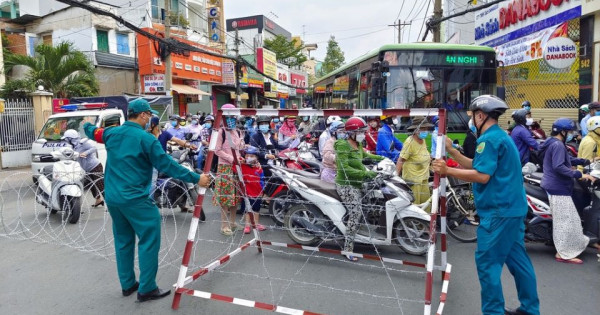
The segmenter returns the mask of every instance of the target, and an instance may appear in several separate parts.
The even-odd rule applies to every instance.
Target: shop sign
[[[508,66],[522,63],[542,58],[544,53],[543,49],[546,45],[548,41],[558,37],[567,37],[568,23],[563,23],[556,27],[544,29],[544,30],[528,35],[516,40],[505,43],[499,46],[495,47],[497,54],[497,60],[501,62],[504,66]]]
[[[235,85],[235,70],[234,63],[231,61],[224,61],[222,64],[223,84],[228,85]]]
[[[510,0],[492,6],[480,11],[475,14],[475,42],[479,45],[496,46],[531,34],[581,16],[581,6],[582,0]]]
[[[335,93],[347,92],[349,88],[349,75],[345,75],[334,79],[333,90]]]
[[[185,84],[196,89],[200,89],[200,86],[199,81],[195,80],[188,80],[184,81]]]
[[[326,93],[326,87],[324,86],[317,86],[314,88],[314,92],[318,94],[322,94]]]
[[[164,80],[164,75],[162,74],[156,74],[154,75],[144,75],[144,92],[146,93],[163,92],[165,91]]]
[[[213,6],[207,8],[208,12],[208,20],[207,20],[209,28],[210,33],[210,37],[213,42],[218,42],[220,41],[219,30],[221,28],[220,21],[220,9],[217,5],[219,4],[215,2],[213,2],[213,4],[208,3]]]
[[[302,94],[306,93],[307,81],[307,74],[302,72],[296,71],[290,71],[290,74],[291,84],[298,88],[294,90],[296,91],[294,92],[298,94]],[[290,95],[292,94],[291,90],[295,89],[290,89]]]
[[[552,67],[556,69],[562,69],[570,67],[575,61],[578,53],[577,49],[577,45],[570,39],[566,37],[557,37],[548,41],[545,47],[543,56],[545,61]]]
[[[276,68],[277,74],[276,78],[280,81],[290,84],[289,77],[289,69],[287,66],[280,64],[276,64]],[[276,91],[284,94],[288,94],[289,92],[289,87],[285,85],[277,83],[276,86]]]

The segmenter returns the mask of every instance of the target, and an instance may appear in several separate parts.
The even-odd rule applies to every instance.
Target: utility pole
[[[402,43],[402,27],[405,26],[411,25],[411,23],[406,23],[406,20],[403,24],[399,18],[398,23],[398,24],[387,25],[389,26],[398,27],[398,38],[397,36],[398,43]]]
[[[172,96],[172,68],[171,55],[172,54],[168,53],[165,60],[165,87],[166,95]],[[165,0],[165,39],[170,38],[170,0]],[[172,105],[168,111],[170,116],[173,112],[173,107],[176,102],[172,102]]]
[[[243,74],[241,73],[242,69],[241,64],[241,58],[239,54],[239,44],[240,42],[239,37],[239,33],[237,27],[236,27],[235,31],[234,50],[236,58],[236,76],[235,74],[236,82],[236,106],[237,108],[241,108],[241,93],[240,78]]]
[[[435,21],[439,21],[442,17],[443,12],[442,7],[442,0],[435,0],[434,5],[433,17]],[[439,23],[433,27],[433,42],[441,42],[441,24]]]

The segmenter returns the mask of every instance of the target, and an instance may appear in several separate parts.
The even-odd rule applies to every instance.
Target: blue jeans
[[[199,149],[197,156],[197,161],[196,168],[204,169],[203,168],[203,164],[205,159],[204,150],[204,146],[200,146]]]
[[[153,194],[154,196],[154,191],[155,191],[157,187],[157,183],[158,173],[157,169],[153,168],[153,171],[151,185],[149,195],[152,200],[154,199]]]

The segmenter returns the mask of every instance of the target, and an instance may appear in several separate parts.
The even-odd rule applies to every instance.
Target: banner
[[[164,78],[164,74],[156,74],[154,75],[144,75],[144,92],[147,93],[165,92]]]
[[[234,86],[235,84],[235,76],[234,63],[231,61],[223,61],[222,65],[223,83],[225,85],[230,85]]]
[[[526,36],[517,40],[511,41],[496,47],[495,48],[497,52],[497,60],[501,62],[506,66],[522,63],[538,59],[543,58],[543,49],[545,48],[548,41],[554,38],[567,36],[568,23],[564,23],[558,26],[546,29]]]

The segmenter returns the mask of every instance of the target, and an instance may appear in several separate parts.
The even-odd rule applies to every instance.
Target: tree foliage
[[[14,95],[13,91],[17,87],[28,92],[33,92],[36,86],[42,85],[48,91],[52,92],[56,98],[66,98],[82,96],[93,96],[98,94],[98,82],[94,74],[94,68],[93,64],[82,52],[75,49],[71,43],[67,42],[62,42],[55,46],[45,45],[40,45],[35,48],[35,56],[33,57],[23,55],[11,54],[4,59],[5,72],[9,72],[14,66],[24,66],[29,68],[27,73],[24,79],[10,80],[0,89],[0,95],[7,97]]]
[[[296,39],[289,41],[286,37],[281,35],[277,35],[274,39],[265,39],[264,42],[263,47],[267,49],[276,53],[278,62],[293,68],[300,66],[306,61],[307,61],[307,57],[302,53],[304,46],[299,44]]]
[[[336,70],[344,64],[345,60],[344,54],[336,40],[333,34],[329,39],[325,58],[322,67],[322,75],[329,73]]]

